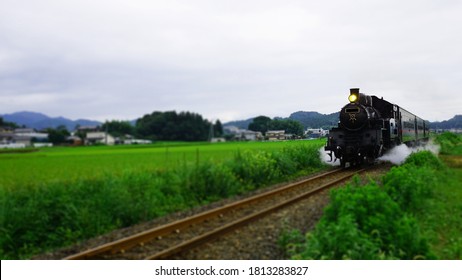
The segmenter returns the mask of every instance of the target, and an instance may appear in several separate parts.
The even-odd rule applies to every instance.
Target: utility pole
[[[105,126],[105,144],[107,147],[108,143],[108,122],[106,119]]]
[[[209,138],[209,142],[212,142],[212,140],[214,136],[213,126],[213,122],[211,122],[210,125]]]

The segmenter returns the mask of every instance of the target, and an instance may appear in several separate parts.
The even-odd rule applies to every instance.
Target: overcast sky
[[[133,119],[154,111],[178,110],[196,112],[211,120],[219,119],[223,121],[244,119],[260,115],[288,117],[294,111],[316,111],[327,114],[338,111],[347,101],[349,87],[359,87],[363,93],[379,96],[431,121],[441,121],[462,113],[462,0],[393,0],[295,1],[247,0],[243,1],[197,0],[0,0],[0,114],[27,110],[74,119],[85,118],[100,120]]]

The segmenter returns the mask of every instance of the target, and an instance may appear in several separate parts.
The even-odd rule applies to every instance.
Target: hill
[[[339,112],[328,114],[321,114],[317,112],[309,111],[310,112],[302,111],[297,112],[293,113],[289,116],[289,120],[290,119],[298,121],[302,124],[304,128],[322,128],[327,129],[336,126],[339,120]]]
[[[455,115],[454,117],[448,120],[440,122],[432,122],[430,123],[430,127],[433,129],[462,129],[462,115]]]
[[[287,118],[282,118],[278,117],[274,119],[290,119],[298,121],[303,125],[304,129],[309,128],[323,128],[327,129],[337,125],[339,117],[338,118],[338,113],[326,114],[328,115],[315,112],[298,111],[298,112],[293,113]],[[242,129],[247,129],[249,124],[253,121],[253,117],[249,119],[245,120],[228,122],[223,125],[226,126],[235,126]]]
[[[103,124],[97,121],[88,120],[84,119],[72,120],[62,117],[50,117],[44,114],[40,113],[24,111],[10,114],[6,114],[2,115],[3,119],[8,122],[13,122],[21,126],[25,126],[29,128],[33,128],[39,130],[47,128],[55,128],[61,125],[63,125],[70,131],[74,130],[77,125],[84,126],[95,126]]]

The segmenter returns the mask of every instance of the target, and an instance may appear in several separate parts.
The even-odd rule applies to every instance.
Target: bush
[[[398,203],[403,210],[412,212],[416,212],[426,207],[426,200],[430,197],[432,197],[434,192],[433,190],[438,184],[438,176],[435,175],[438,170],[444,171],[445,167],[439,159],[430,152],[426,151],[421,152],[412,154],[408,157],[403,165],[398,167],[393,167],[383,178],[384,189],[393,200]]]
[[[428,168],[440,170],[446,168],[443,164],[434,154],[429,151],[420,151],[422,152],[413,153],[405,160],[404,164],[407,165],[413,165],[416,167],[428,167]]]
[[[223,164],[215,164],[208,162],[199,165],[192,169],[184,183],[186,184],[185,189],[189,189],[191,194],[195,195],[195,201],[202,202],[213,200],[238,194],[244,189],[243,185],[243,181],[240,181],[231,168]]]
[[[277,167],[277,162],[274,158],[271,153],[264,151],[253,152],[251,151],[246,151],[242,152],[238,152],[235,157],[233,162],[231,164],[233,173],[243,182],[247,182],[255,187],[259,187],[269,182],[273,182],[278,179],[282,179],[282,173]]]
[[[368,235],[363,232],[359,229],[352,216],[347,215],[345,216],[341,216],[336,223],[325,221],[321,221],[313,233],[307,235],[307,243],[304,248],[300,250],[299,254],[294,256],[295,259],[377,259],[380,248],[373,242],[372,242]]]
[[[344,188],[331,191],[331,202],[326,208],[323,216],[312,233],[308,234],[305,243],[296,247],[292,254],[292,258],[315,259],[400,259],[433,258],[425,239],[420,235],[418,226],[415,219],[405,214],[396,202],[392,200],[390,196],[374,183],[361,187],[357,185],[349,185]]]

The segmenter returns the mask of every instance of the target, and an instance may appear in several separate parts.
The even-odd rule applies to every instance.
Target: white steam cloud
[[[430,141],[426,144],[421,146],[413,147],[409,147],[404,144],[402,144],[393,148],[384,154],[382,157],[378,158],[379,161],[388,162],[398,165],[402,164],[406,159],[410,155],[415,152],[424,151],[429,151],[436,155],[440,152],[440,146]],[[326,151],[324,151],[324,146],[319,149],[320,158],[323,163],[333,166],[340,166],[340,160],[334,161],[330,161],[330,158]],[[333,155],[333,160],[336,158]]]
[[[332,155],[332,161],[329,160],[331,160],[330,157],[324,149],[324,146],[319,149],[319,153],[321,161],[322,162],[329,165],[334,166],[340,166],[340,160],[336,160],[334,163],[335,157],[333,153]]]
[[[431,141],[426,144],[421,146],[413,147],[409,147],[404,144],[402,144],[393,148],[389,151],[383,156],[378,159],[380,161],[385,161],[390,162],[397,165],[401,164],[405,161],[408,156],[415,152],[424,151],[429,151],[436,155],[440,152],[440,146]]]

